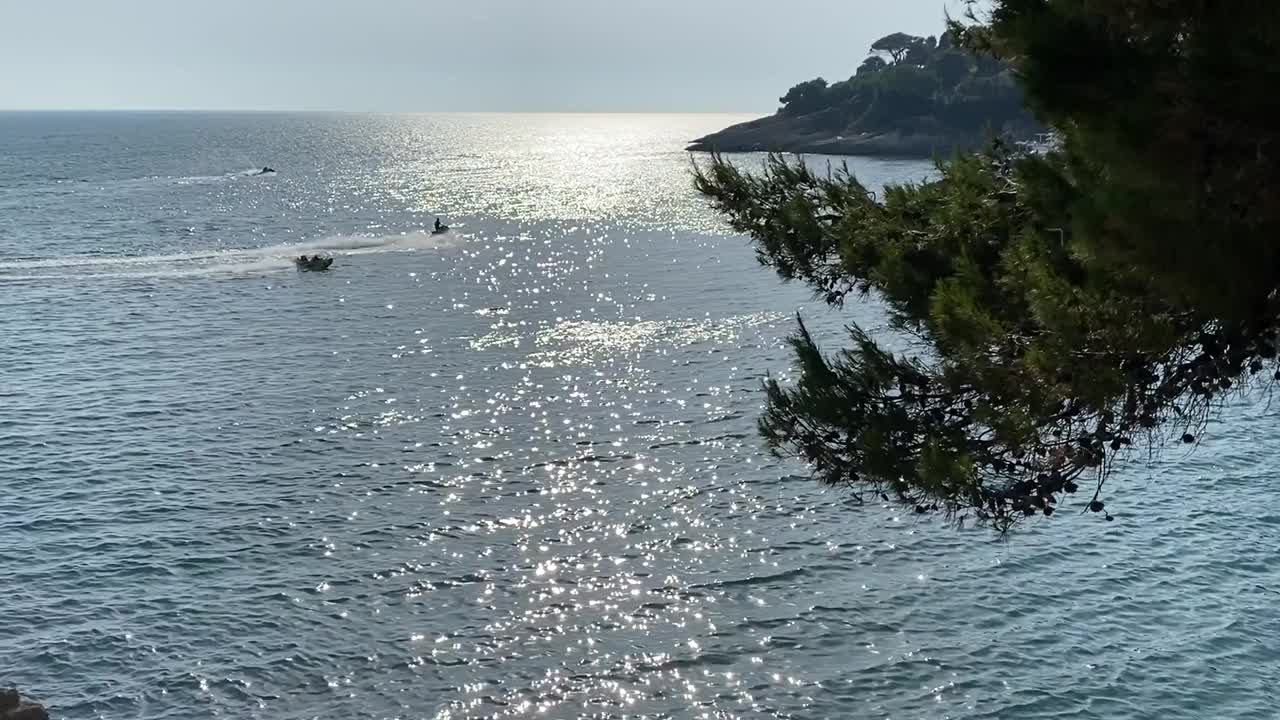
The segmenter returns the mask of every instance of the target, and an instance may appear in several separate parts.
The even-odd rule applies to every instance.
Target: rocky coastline
[[[947,157],[957,151],[978,148],[988,140],[985,136],[950,133],[941,130],[934,132],[912,132],[902,131],[837,134],[831,132],[823,119],[810,116],[789,117],[779,114],[739,124],[694,140],[687,149],[693,152],[770,152],[915,158]]]

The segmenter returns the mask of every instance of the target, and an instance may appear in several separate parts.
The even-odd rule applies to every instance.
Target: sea
[[[1280,682],[1280,500],[1269,491],[1280,463],[1276,417],[1267,395],[1226,405],[1194,449],[1138,450],[1103,491],[1114,521],[1084,512],[1082,501],[1004,536],[818,486],[798,461],[768,455],[756,431],[764,378],[794,376],[787,341],[799,313],[834,354],[852,322],[892,338],[874,296],[833,311],[758,264],[749,240],[733,233],[693,190],[687,141],[745,117],[705,115],[428,115],[68,112],[0,113],[0,681],[46,703],[55,719],[679,719],[1276,718]],[[917,160],[809,158],[809,163],[849,166],[870,188],[931,178],[934,164]],[[291,258],[319,252],[336,260],[328,273],[298,272]]]

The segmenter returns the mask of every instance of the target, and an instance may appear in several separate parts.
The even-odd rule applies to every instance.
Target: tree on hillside
[[[828,87],[827,81],[823,77],[797,84],[778,100],[783,106],[783,111],[790,114],[804,114],[820,109],[826,105],[825,94]]]
[[[873,43],[871,47],[873,51],[884,53],[890,56],[892,63],[896,64],[903,61],[910,52],[926,49],[925,39],[900,32],[897,32],[881,38]]]
[[[812,119],[811,128],[847,134],[898,132],[934,135],[951,133],[978,139],[988,123],[997,128],[1008,126],[1018,130],[1023,137],[1042,131],[1022,106],[1020,90],[1009,74],[1009,67],[998,60],[952,48],[941,49],[938,40],[897,33],[878,40],[875,47],[889,48],[869,54],[851,78],[829,85],[822,77],[798,84],[781,97],[780,115],[795,117],[821,113]],[[897,63],[887,62],[883,56],[898,57]]]
[[[877,72],[882,70],[888,66],[885,60],[879,56],[874,55],[865,59],[863,63],[857,68],[856,75],[862,75],[868,73]]]
[[[747,172],[719,157],[697,171],[696,186],[736,229],[753,237],[760,260],[785,279],[803,281],[834,307],[871,293],[882,299],[910,351],[894,352],[859,326],[850,326],[849,347],[834,353],[821,349],[802,324],[792,342],[800,374],[794,385],[770,381],[761,429],[772,449],[807,460],[821,481],[891,498],[915,508],[1007,527],[1020,517],[1051,514],[1072,495],[1081,496],[1076,506],[1111,517],[1102,489],[1110,469],[1140,445],[1170,439],[1193,445],[1206,418],[1229,396],[1280,376],[1280,102],[1273,91],[1280,66],[1280,3],[1152,3],[1147,0],[993,0],[985,24],[953,24],[940,47],[956,42],[1013,63],[1033,110],[1061,137],[1058,149],[1034,155],[1001,146],[939,162],[937,179],[871,191],[844,169],[829,176],[775,155],[760,172]],[[903,43],[880,43],[896,61],[907,54]]]

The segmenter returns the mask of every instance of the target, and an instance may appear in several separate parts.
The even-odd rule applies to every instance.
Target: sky
[[[851,76],[873,40],[897,30],[924,36],[941,32],[945,10],[957,10],[955,0],[387,0],[0,0],[0,109],[196,109],[402,111],[771,112],[790,85],[821,75],[831,81]]]

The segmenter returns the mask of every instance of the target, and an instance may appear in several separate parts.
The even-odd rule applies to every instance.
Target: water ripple
[[[816,335],[837,341],[843,323],[884,324],[873,302],[826,314],[799,287],[781,286],[691,193],[682,142],[724,123],[724,118],[161,115],[0,116],[0,168],[14,182],[1,189],[0,279],[10,308],[0,319],[11,352],[0,356],[0,453],[0,572],[6,587],[0,673],[71,718],[471,718],[1162,717],[1270,717],[1279,674],[1272,656],[1280,509],[1265,491],[1274,419],[1260,407],[1235,409],[1190,460],[1124,473],[1113,524],[1074,518],[1032,527],[1008,543],[815,487],[802,468],[764,454],[754,429],[765,376],[788,378],[790,313],[802,308]],[[339,255],[333,273],[297,274],[287,263],[299,247]],[[920,177],[928,164],[862,162],[868,180]],[[440,212],[457,230],[443,239],[423,232]],[[239,171],[269,161],[279,174],[255,179]]]

